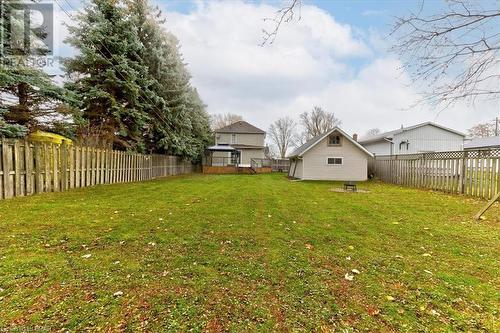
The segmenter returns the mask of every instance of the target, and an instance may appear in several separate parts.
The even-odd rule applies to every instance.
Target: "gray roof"
[[[325,134],[320,134],[308,140],[302,145],[298,147],[289,155],[290,157],[294,156],[298,156],[300,155],[306,150],[318,142],[324,135]]]
[[[252,125],[245,121],[238,121],[229,125],[216,130],[214,131],[217,133],[232,133],[253,134],[265,134],[266,132]]]
[[[368,155],[373,156],[373,154],[367,150],[356,141],[347,134],[341,129],[338,127],[336,127],[326,132],[316,136],[310,139],[305,143],[301,146],[295,149],[288,157],[302,156],[305,152],[314,146],[330,134],[335,131],[339,132],[342,136],[346,138],[361,150],[368,154]]]
[[[464,143],[464,149],[478,149],[492,147],[500,147],[500,136],[494,136],[492,137],[474,138]]]
[[[463,133],[432,122],[426,122],[418,124],[412,126],[404,127],[399,129],[386,132],[374,136],[362,137],[359,141],[360,143],[364,143],[380,141],[385,140],[392,140],[395,134],[398,134],[407,131],[415,129],[421,127],[429,125],[451,132],[461,136],[465,137],[465,134]]]

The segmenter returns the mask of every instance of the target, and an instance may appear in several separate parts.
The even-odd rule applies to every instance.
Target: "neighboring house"
[[[225,158],[230,159],[242,167],[250,167],[252,157],[255,158],[261,159],[265,158],[265,138],[266,132],[244,121],[237,121],[237,122],[219,129],[215,130],[215,146],[222,147],[228,146],[233,149],[226,151],[213,151],[214,162],[213,165],[216,165],[217,157],[224,157],[220,159],[221,163],[225,165]]]
[[[309,140],[303,145],[296,149],[289,157],[291,163],[288,176],[296,178],[308,180],[332,180],[355,181],[362,181],[367,179],[367,173],[368,159],[374,156],[371,153],[338,127],[335,128],[323,134],[317,136]]]
[[[465,134],[455,130],[430,122],[423,123],[408,127],[403,127],[397,130],[391,131],[368,137],[360,138],[359,143],[372,153],[376,155],[388,155],[407,154],[427,152],[446,151],[458,151],[463,149]]]
[[[494,136],[492,137],[474,138],[465,142],[464,145],[464,150],[490,149],[492,149],[496,148],[496,149],[500,148],[500,136]]]

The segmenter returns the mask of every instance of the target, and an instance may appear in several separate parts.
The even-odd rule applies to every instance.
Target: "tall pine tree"
[[[182,59],[179,49],[179,43],[175,36],[165,30],[162,26],[164,22],[161,12],[158,8],[152,8],[147,0],[129,0],[129,11],[138,29],[138,35],[143,46],[141,56],[144,63],[148,66],[149,74],[153,83],[152,89],[163,101],[162,105],[149,115],[156,120],[149,125],[149,147],[156,151],[165,152],[195,158],[200,156],[211,137],[208,116],[196,90],[190,86],[190,76]]]
[[[152,119],[150,113],[151,105],[157,104],[161,105],[161,100],[150,91],[152,83],[149,78],[147,66],[141,61],[141,45],[136,27],[127,15],[125,8],[115,1],[103,0],[93,0],[77,17],[75,26],[69,27],[70,37],[65,41],[80,51],[78,55],[64,60],[65,69],[70,81],[66,86],[81,98],[83,117],[88,123],[79,130],[83,143],[92,145],[139,151],[145,151],[145,134]]]
[[[22,137],[29,131],[38,129],[53,130],[55,123],[60,124],[62,120],[70,118],[74,110],[64,103],[72,104],[75,102],[67,91],[55,84],[49,75],[40,68],[35,66],[37,58],[45,56],[48,50],[41,48],[34,48],[12,47],[11,32],[24,24],[24,18],[12,14],[16,11],[22,13],[26,5],[19,2],[1,1],[0,10],[2,17],[1,23],[2,37],[0,71],[0,137]],[[45,38],[45,32],[40,32],[36,37]]]

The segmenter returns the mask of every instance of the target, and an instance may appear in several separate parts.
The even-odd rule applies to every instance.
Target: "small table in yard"
[[[354,192],[358,191],[357,190],[357,187],[355,182],[349,181],[345,183],[344,184],[344,190],[347,191],[349,189]]]

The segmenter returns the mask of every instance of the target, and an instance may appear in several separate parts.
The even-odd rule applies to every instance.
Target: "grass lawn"
[[[0,201],[0,332],[37,330],[106,331],[337,331],[427,331],[498,331],[500,300],[500,208],[498,204],[486,214],[487,219],[477,224],[471,218],[486,201],[371,182],[357,185],[370,193],[337,193],[329,190],[342,185],[329,182],[290,182],[282,174],[266,175],[192,175],[139,183],[104,186]]]

